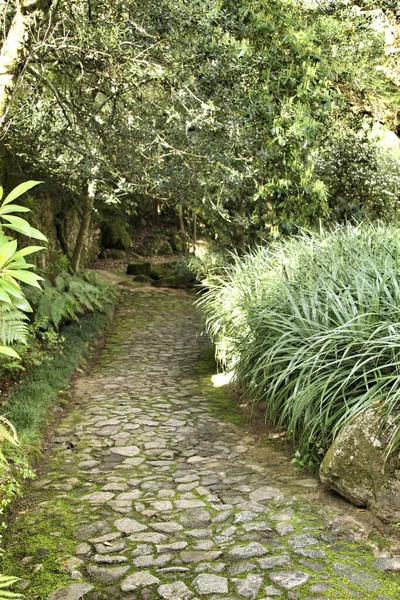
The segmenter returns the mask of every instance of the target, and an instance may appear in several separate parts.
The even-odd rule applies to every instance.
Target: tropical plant
[[[0,353],[11,357],[18,358],[16,351],[8,346],[16,341],[26,343],[28,332],[26,313],[33,312],[21,288],[21,283],[40,288],[41,277],[32,271],[34,264],[26,262],[25,257],[44,249],[44,246],[28,246],[18,250],[17,241],[5,233],[4,229],[15,231],[27,237],[46,241],[46,237],[36,229],[30,226],[26,220],[15,214],[29,212],[28,208],[12,203],[22,194],[40,183],[36,181],[27,181],[14,188],[3,201],[0,207],[0,217],[3,222],[0,226]],[[3,190],[0,186],[0,201],[3,196]]]
[[[372,407],[376,410],[377,417],[388,436],[388,454],[400,440],[400,231],[394,226],[365,224],[357,227],[349,226],[317,234],[306,233],[268,248],[260,247],[242,258],[236,257],[234,263],[200,301],[206,313],[208,328],[216,343],[217,355],[227,369],[233,370],[247,397],[254,402],[265,401],[267,420],[284,426],[302,454],[322,455],[335,436],[347,422]]]

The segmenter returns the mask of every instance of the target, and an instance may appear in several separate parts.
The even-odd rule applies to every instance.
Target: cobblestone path
[[[58,426],[51,453],[38,479],[29,487],[27,508],[15,520],[9,541],[6,573],[22,576],[22,590],[28,600],[147,600],[161,598],[168,600],[343,599],[351,598],[399,600],[400,590],[397,575],[400,558],[375,558],[366,544],[357,543],[352,535],[332,528],[329,515],[290,493],[270,476],[267,464],[250,462],[246,457],[256,440],[228,422],[218,420],[209,409],[215,392],[201,359],[208,341],[198,336],[199,318],[188,294],[170,291],[150,291],[143,289],[126,296],[100,358],[93,370],[78,380],[75,391],[76,404]]]

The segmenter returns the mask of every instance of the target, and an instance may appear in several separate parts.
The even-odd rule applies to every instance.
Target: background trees
[[[57,214],[60,247],[69,254],[73,270],[78,269],[91,220],[113,209],[128,219],[133,213],[151,214],[149,207],[171,206],[180,217],[181,230],[196,219],[208,235],[224,244],[242,245],[272,234],[295,231],[298,226],[312,225],[326,219],[366,214],[385,216],[388,196],[391,216],[397,211],[396,183],[375,202],[357,200],[357,212],[336,207],[346,200],[329,162],[343,162],[347,165],[340,175],[351,196],[354,181],[362,178],[352,141],[363,138],[361,154],[365,157],[365,179],[379,174],[380,182],[396,179],[397,168],[373,133],[376,121],[397,132],[398,65],[396,13],[388,3],[319,3],[315,5],[289,0],[275,0],[272,4],[253,0],[203,0],[197,3],[171,0],[137,3],[121,0],[107,2],[79,0],[75,2],[33,3],[37,10],[10,73],[2,143],[6,166],[16,162],[22,170],[40,171],[60,187],[64,202]],[[68,208],[75,210],[79,221],[75,247],[63,242],[62,232]],[[23,9],[18,2],[2,12],[7,34],[3,41],[3,55],[6,51],[13,16]],[[365,194],[360,182],[357,194]]]

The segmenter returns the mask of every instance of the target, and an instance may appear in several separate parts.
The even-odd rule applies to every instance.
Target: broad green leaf
[[[8,242],[3,245],[0,245],[0,268],[1,268],[12,258],[15,253],[17,249],[17,241],[15,240],[11,240],[13,241]]]
[[[28,246],[30,247],[23,248],[17,251],[14,256],[13,260],[38,252],[42,250],[46,250],[46,248],[42,246]]]
[[[31,313],[34,311],[29,303],[25,298],[21,298],[14,301],[13,304],[16,308],[20,310],[26,312]]]
[[[38,230],[36,228],[30,227],[30,237],[36,239],[47,242],[48,241],[47,237]]]
[[[10,297],[8,293],[3,289],[2,285],[2,281],[0,279],[0,301],[8,304],[12,304],[11,298]]]
[[[0,186],[0,202],[3,196],[4,191],[2,186]]]
[[[29,285],[40,288],[38,281],[44,280],[43,278],[35,274],[28,271],[14,270],[10,270],[7,274],[14,278],[19,280]]]
[[[11,202],[20,196],[27,191],[31,189],[41,183],[44,183],[41,181],[30,180],[19,185],[10,192],[5,199],[3,203],[3,207]]]
[[[15,358],[20,359],[20,357],[16,351],[11,348],[4,346],[0,346],[0,354],[3,354],[7,356]],[[0,586],[1,588],[1,584]]]
[[[0,216],[2,215],[15,213],[20,212],[31,212],[29,208],[22,206],[13,204],[12,206],[8,206],[0,207]]]
[[[21,269],[31,269],[35,268],[36,265],[32,263],[28,263],[22,258],[18,261],[14,261],[14,257],[7,265],[7,270],[9,271]]]
[[[31,237],[31,232],[32,228],[26,220],[19,217],[6,215],[2,218],[9,222],[13,229],[22,234],[26,236]],[[5,226],[8,227],[8,225]]]
[[[0,275],[0,285],[2,288],[4,290],[9,294],[15,298],[19,299],[23,299],[23,295],[19,286],[15,283],[4,278],[3,275]]]

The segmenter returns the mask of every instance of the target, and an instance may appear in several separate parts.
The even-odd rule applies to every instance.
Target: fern
[[[114,296],[108,285],[101,282],[91,274],[79,275],[71,275],[67,273],[61,273],[55,278],[54,285],[49,281],[44,281],[42,291],[27,289],[24,293],[34,308],[34,321],[37,327],[44,329],[51,327],[56,329],[69,322],[78,320],[83,313],[96,311],[104,312]]]
[[[25,597],[21,594],[8,591],[4,591],[17,583],[20,579],[16,577],[4,575],[0,574],[0,600],[14,598],[21,598]]]
[[[21,343],[26,344],[27,342],[29,331],[27,323],[28,319],[27,315],[20,310],[9,304],[0,303],[0,344],[7,346],[17,343]]]

